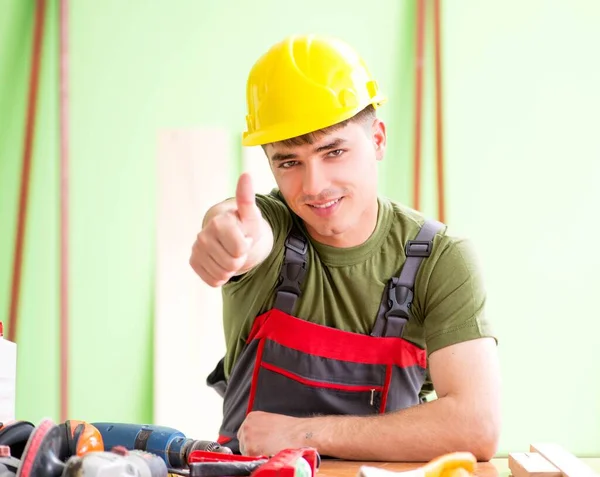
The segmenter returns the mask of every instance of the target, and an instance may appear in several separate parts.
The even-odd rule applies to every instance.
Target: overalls
[[[436,221],[425,221],[415,240],[406,243],[406,260],[398,277],[391,278],[385,288],[375,325],[370,335],[348,332],[304,320],[293,316],[294,305],[301,294],[301,285],[307,269],[307,238],[294,227],[286,238],[284,259],[277,288],[274,308],[256,318],[242,353],[233,368],[228,382],[224,381],[223,358],[207,379],[207,384],[224,397],[223,418],[218,440],[220,444],[229,447],[236,453],[240,452],[236,434],[247,414],[257,410],[299,417],[317,415],[371,415],[406,408],[420,403],[419,394],[426,375],[426,351],[400,337],[409,318],[415,280],[421,261],[431,254],[435,233],[444,226]]]

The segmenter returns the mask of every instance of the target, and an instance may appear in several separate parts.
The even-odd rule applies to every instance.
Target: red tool
[[[305,477],[314,477],[320,464],[320,457],[315,448],[304,448],[283,450],[274,456],[265,464],[259,467],[256,471],[252,473],[252,477],[293,477],[304,473],[298,472],[305,468],[304,462],[308,463],[307,471],[311,473]]]
[[[288,449],[281,451],[272,457],[260,456],[225,455],[206,451],[193,451],[189,457],[189,472],[184,474],[190,477],[214,477],[226,475],[232,476],[269,477],[292,477],[300,475],[304,477],[314,477],[316,470],[320,464],[320,457],[315,448]]]

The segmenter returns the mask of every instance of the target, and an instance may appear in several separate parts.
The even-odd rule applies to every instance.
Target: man
[[[268,195],[255,194],[249,176],[240,176],[235,197],[215,205],[207,212],[192,251],[190,264],[203,281],[214,287],[222,286],[227,354],[207,381],[225,397],[220,442],[246,455],[271,455],[282,449],[313,446],[323,455],[348,459],[398,461],[426,461],[449,451],[471,451],[479,460],[488,460],[496,453],[500,424],[500,387],[496,343],[484,314],[485,291],[469,242],[450,236],[442,223],[427,221],[416,211],[377,195],[377,167],[386,149],[386,126],[375,114],[385,99],[361,58],[341,40],[311,35],[290,37],[272,47],[252,68],[247,83],[248,112],[244,146],[262,145],[279,188]],[[438,399],[425,399],[433,387]]]

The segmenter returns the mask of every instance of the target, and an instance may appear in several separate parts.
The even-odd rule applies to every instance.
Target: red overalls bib
[[[276,292],[274,308],[256,318],[244,349],[234,366],[228,381],[224,379],[223,358],[206,382],[224,397],[223,418],[218,441],[238,453],[239,449],[236,433],[248,413],[257,410],[293,416],[330,415],[334,414],[363,415],[383,413],[420,404],[419,394],[426,375],[426,351],[401,338],[404,326],[409,318],[415,280],[421,261],[431,254],[435,234],[444,225],[435,221],[426,221],[415,239],[406,244],[406,260],[398,277],[391,278],[385,288],[375,325],[370,335],[349,332],[313,323],[293,316],[294,306],[301,293],[301,286],[307,267],[307,238],[293,227],[285,242],[285,255]]]

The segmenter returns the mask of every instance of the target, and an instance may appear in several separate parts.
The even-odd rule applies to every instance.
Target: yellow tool
[[[442,455],[432,460],[423,466],[409,471],[397,472],[370,466],[361,466],[358,473],[357,477],[466,477],[474,475],[477,460],[474,455],[468,452],[455,452]]]

